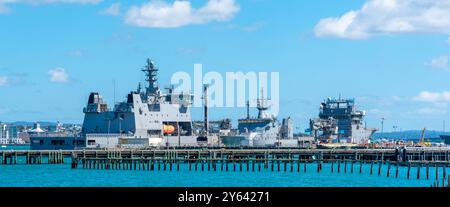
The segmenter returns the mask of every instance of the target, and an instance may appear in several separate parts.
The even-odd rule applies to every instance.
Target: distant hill
[[[7,124],[11,124],[17,126],[24,126],[33,127],[35,122],[19,121],[15,121],[17,122],[7,122]],[[47,121],[40,122],[39,120],[39,122],[41,126],[41,127],[56,126],[57,123],[55,122],[45,122]],[[62,123],[65,125],[73,125],[70,123]],[[74,124],[77,125],[79,124]]]
[[[409,131],[393,132],[385,132],[383,133],[379,132],[375,133],[372,137],[374,139],[386,138],[387,139],[393,139],[414,140],[419,140],[421,136],[422,131],[420,130],[407,130]],[[424,139],[440,139],[440,135],[450,135],[449,131],[445,133],[441,131],[425,131]]]
[[[29,122],[22,121],[18,121],[14,122],[8,123],[11,124],[18,126],[30,126],[30,127],[34,125],[35,122]],[[39,122],[42,127],[48,126],[52,126],[56,125],[56,122]]]

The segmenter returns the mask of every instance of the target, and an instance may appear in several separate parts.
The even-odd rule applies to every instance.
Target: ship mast
[[[207,100],[208,92],[208,87],[209,87],[206,83],[204,86],[204,117],[204,130],[205,136],[208,136],[209,130],[208,111],[208,98]]]
[[[157,77],[158,73],[158,69],[155,65],[155,64],[151,59],[147,59],[147,63],[142,70],[145,74],[146,78],[147,83],[148,81],[148,86],[146,91],[147,95],[157,95],[159,91],[158,83],[157,82],[158,78]]]
[[[264,97],[264,90],[265,89],[261,88],[261,92],[260,97],[262,97],[258,99],[257,104],[257,109],[259,110],[258,117],[259,119],[266,118],[266,114],[265,111],[268,110],[269,107],[266,105],[266,101],[267,101]]]
[[[250,119],[250,101],[247,101],[247,105],[246,103],[247,107],[247,119]]]

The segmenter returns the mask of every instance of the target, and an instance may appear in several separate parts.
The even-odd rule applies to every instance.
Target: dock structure
[[[10,165],[25,164],[29,165],[40,164],[70,164],[72,169],[127,170],[164,171],[180,171],[181,165],[190,171],[257,172],[255,171],[291,172],[306,173],[312,165],[318,165],[311,169],[321,174],[325,162],[331,166],[330,173],[349,173],[362,174],[364,164],[371,175],[382,175],[391,176],[391,168],[395,168],[395,178],[399,178],[399,167],[407,168],[406,173],[407,180],[413,177],[433,181],[432,187],[450,186],[450,176],[446,172],[446,168],[450,166],[450,148],[437,148],[429,149],[425,148],[420,149],[399,150],[391,149],[267,149],[180,149],[150,150],[125,149],[115,150],[58,150],[54,151],[48,150],[43,151],[23,150],[16,151],[12,150],[0,151],[0,165]],[[425,177],[420,174],[422,168],[425,168]],[[386,173],[382,173],[382,167],[386,168]],[[430,172],[430,168],[436,168]]]
[[[420,149],[397,150],[395,149],[184,149],[142,150],[136,149],[94,150],[14,150],[0,151],[0,164],[63,164],[69,159],[79,161],[92,159],[113,160],[121,159],[164,160],[171,161],[176,160],[188,163],[194,163],[200,161],[207,163],[210,162],[215,164],[224,162],[235,163],[242,163],[253,167],[253,163],[247,161],[255,161],[262,162],[265,169],[274,161],[281,161],[291,164],[297,162],[317,162],[324,163],[336,162],[338,166],[345,165],[344,171],[346,172],[348,163],[351,163],[352,169],[356,162],[379,164],[395,163],[401,166],[408,166],[415,167],[420,166],[433,167],[450,166],[450,148],[424,148]]]
[[[363,165],[370,164],[370,174],[381,176],[383,168],[387,168],[385,176],[390,178],[391,163],[395,163],[396,167],[395,178],[399,178],[399,167],[407,168],[406,175],[407,179],[411,179],[411,173],[416,167],[417,181],[421,179],[420,173],[423,166],[427,166],[426,170],[427,176],[426,180],[429,180],[430,166],[435,167],[431,187],[450,187],[450,176],[447,177],[446,168],[450,166],[449,155],[447,151],[428,150],[412,151],[405,156],[401,155],[395,150],[227,150],[173,150],[127,151],[97,152],[94,157],[92,152],[79,156],[74,152],[72,159],[72,168],[111,170],[180,171],[180,165],[184,164],[185,168],[190,171],[257,172],[264,170],[274,172],[291,172],[306,173],[310,167],[316,165],[317,173],[321,173],[324,163],[330,163],[332,173],[356,173],[354,169],[355,165],[359,165],[359,175],[363,170]]]

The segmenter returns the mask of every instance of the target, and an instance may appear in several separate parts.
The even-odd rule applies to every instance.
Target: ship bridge
[[[310,120],[310,128],[314,136],[318,137],[317,131],[323,130],[322,136],[327,142],[336,137],[338,141],[346,140],[353,143],[367,143],[370,137],[377,129],[368,128],[362,123],[365,115],[365,111],[357,110],[355,103],[355,99],[340,99],[342,98],[334,99],[329,98],[320,104],[319,118]]]

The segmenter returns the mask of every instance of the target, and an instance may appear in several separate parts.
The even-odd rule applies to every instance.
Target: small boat
[[[1,148],[6,148],[8,146],[4,145],[1,145]]]

